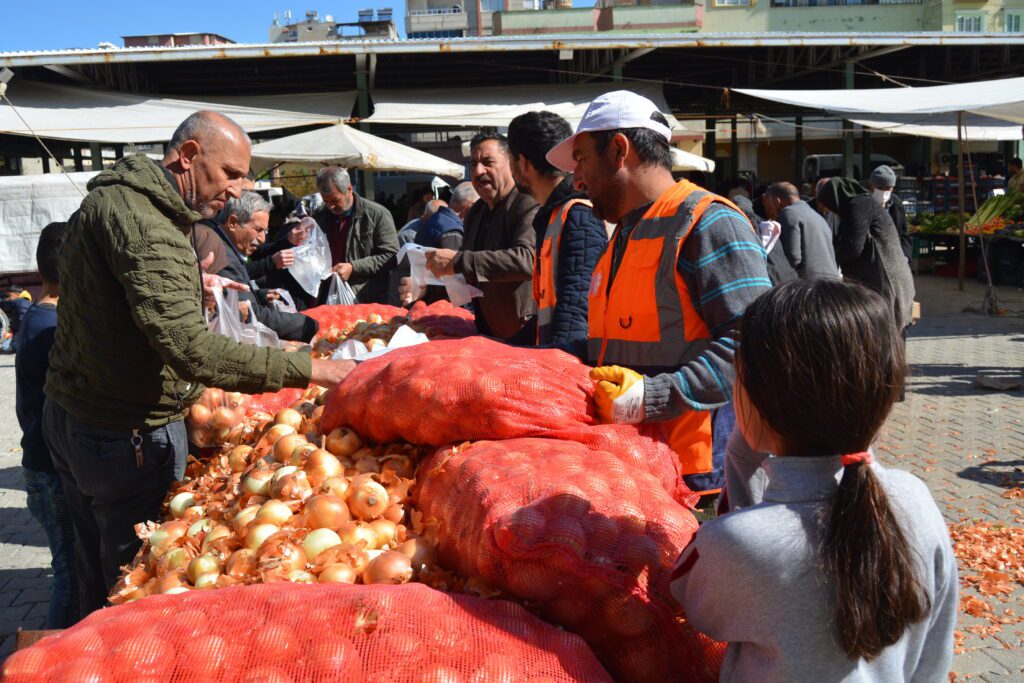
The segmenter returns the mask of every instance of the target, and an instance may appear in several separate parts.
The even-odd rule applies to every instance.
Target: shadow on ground
[[[981,374],[1001,379],[1011,379],[1021,381],[1024,386],[1021,368],[1016,368],[985,366],[968,366],[956,364],[911,364],[908,380],[911,391],[915,394],[938,396],[960,397],[979,396],[993,394],[1004,394],[1010,396],[1024,396],[1024,389],[1020,388],[1009,391],[1000,391],[983,387],[975,383],[976,377]]]
[[[1005,461],[993,459],[993,460],[969,467],[962,470],[958,473],[959,477],[980,483],[1009,489],[1024,486],[1024,460]]]

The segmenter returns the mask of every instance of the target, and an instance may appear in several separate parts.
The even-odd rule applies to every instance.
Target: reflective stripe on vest
[[[547,336],[547,331],[550,326],[557,301],[556,282],[559,259],[559,252],[565,226],[570,210],[577,205],[592,207],[592,203],[587,199],[571,199],[552,211],[541,247],[536,256],[533,284],[533,296],[537,306],[537,335],[536,339],[538,346]]]

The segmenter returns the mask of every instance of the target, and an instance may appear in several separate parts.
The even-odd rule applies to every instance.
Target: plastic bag
[[[353,305],[357,303],[356,297],[350,285],[336,273],[332,273],[330,286],[325,305]]]
[[[315,225],[311,227],[309,238],[301,245],[293,248],[295,259],[294,264],[286,268],[303,289],[312,297],[318,296],[321,281],[331,273],[331,254],[327,237],[319,227]]]
[[[276,332],[263,324],[256,319],[255,311],[250,308],[248,319],[243,322],[239,313],[239,299],[237,290],[215,287],[213,291],[217,309],[217,314],[208,322],[210,331],[227,337],[240,343],[263,347],[281,348],[281,341]]]
[[[280,311],[290,313],[298,313],[292,294],[285,289],[278,289],[268,290],[277,294],[279,298],[269,301],[270,306]]]
[[[457,307],[467,304],[474,298],[483,296],[483,292],[479,289],[468,284],[464,275],[458,274],[439,277],[433,275],[426,266],[426,253],[434,250],[414,243],[406,243],[399,251],[397,255],[397,263],[401,263],[407,256],[410,264],[410,276],[414,283],[421,288],[430,285],[444,285],[452,304]]]
[[[41,683],[75,681],[264,682],[392,681],[396,683],[514,681],[611,683],[611,679],[581,638],[558,630],[511,602],[442,593],[422,585],[301,585],[282,582],[158,596],[94,612],[74,626],[9,657],[3,664],[3,681]]]
[[[479,577],[491,585],[532,604],[543,618],[583,637],[617,682],[716,681],[725,647],[691,628],[668,590],[676,560],[698,529],[693,513],[672,500],[653,476],[625,465],[619,457],[572,442],[549,439],[516,439],[504,441],[487,441],[440,450],[420,465],[414,496],[427,530],[435,526],[442,565],[468,577]]]

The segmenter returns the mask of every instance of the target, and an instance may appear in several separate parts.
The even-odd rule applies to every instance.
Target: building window
[[[155,46],[160,44],[160,36],[148,36],[147,41],[148,45]]]
[[[752,4],[751,0],[714,0],[714,7],[748,7]]]
[[[1023,17],[1024,19],[1024,12],[1016,11],[1004,11],[1004,32],[1021,33],[1022,31],[1022,25],[1024,25]]]
[[[481,0],[480,6],[483,12],[500,12],[504,10],[504,0]]]
[[[955,17],[955,31],[960,32],[968,32],[977,33],[984,32],[985,28],[985,12],[956,12]]]

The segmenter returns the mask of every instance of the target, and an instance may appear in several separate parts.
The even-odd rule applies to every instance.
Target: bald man
[[[61,270],[61,313],[45,388],[44,435],[66,493],[74,527],[82,616],[103,606],[123,564],[129,563],[141,545],[133,525],[159,518],[161,503],[172,481],[183,477],[188,448],[183,413],[207,386],[254,394],[314,383],[329,387],[338,383],[352,368],[351,362],[311,361],[309,354],[245,346],[209,331],[203,316],[202,268],[194,250],[192,226],[202,218],[213,218],[230,198],[239,198],[250,160],[250,142],[245,132],[231,120],[215,112],[199,112],[186,119],[173,134],[161,165],[140,154],[127,157],[89,181],[89,194],[72,217]]]

